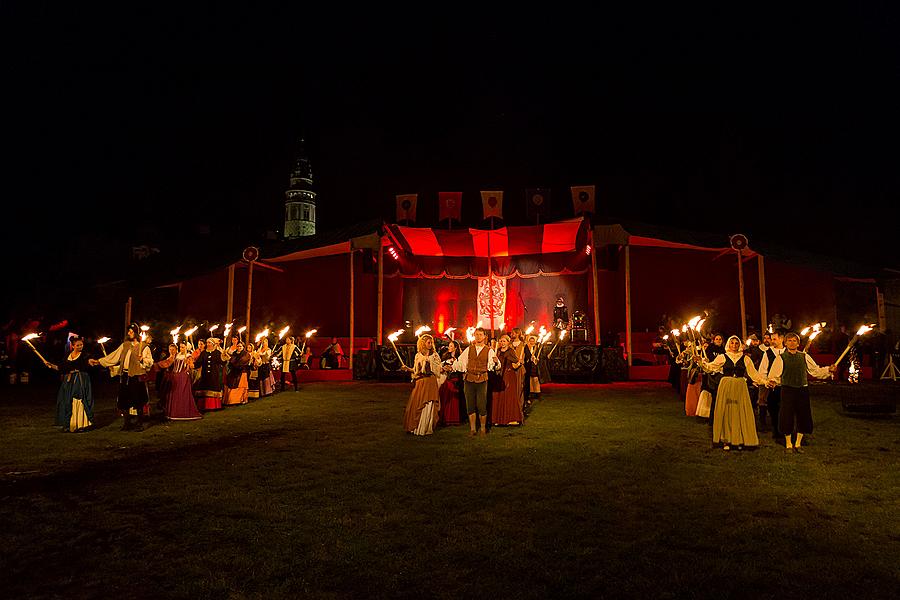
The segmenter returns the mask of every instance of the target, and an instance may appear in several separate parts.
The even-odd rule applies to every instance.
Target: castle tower
[[[313,178],[309,158],[305,155],[304,140],[301,139],[294,166],[290,176],[290,185],[285,194],[285,208],[284,239],[294,239],[299,237],[315,235],[316,231],[316,194],[313,190]]]

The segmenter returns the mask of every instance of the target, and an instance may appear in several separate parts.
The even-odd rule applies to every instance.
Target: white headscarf
[[[725,353],[731,358],[733,362],[737,363],[743,355],[744,345],[741,339],[737,335],[732,335],[726,340],[725,347]],[[729,350],[728,349],[730,342],[733,338],[738,341],[740,346],[740,350],[736,353]]]

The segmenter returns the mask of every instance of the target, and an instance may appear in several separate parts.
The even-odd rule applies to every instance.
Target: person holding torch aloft
[[[149,400],[148,396],[147,385],[143,377],[155,363],[147,340],[141,341],[141,329],[137,323],[133,323],[127,328],[125,341],[113,352],[97,360],[92,359],[88,362],[92,366],[100,365],[104,367],[120,366],[120,382],[117,405],[124,415],[123,431],[142,431],[143,427],[141,423],[144,407]],[[133,407],[136,411],[136,422],[132,424],[130,411]]]

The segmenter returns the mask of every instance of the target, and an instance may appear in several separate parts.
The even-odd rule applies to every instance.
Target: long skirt
[[[163,409],[168,420],[194,420],[203,418],[198,409],[191,388],[191,375],[188,370],[177,373],[172,372],[169,376],[169,383],[163,403]]]
[[[56,425],[63,427],[69,431],[74,432],[88,428],[92,425],[93,417],[93,401],[90,377],[86,373],[75,371],[68,375],[60,387],[57,397],[57,412]]]
[[[759,441],[756,429],[755,419],[745,379],[733,377],[723,377],[719,383],[715,405],[713,421],[713,444],[722,443],[730,445],[759,446]]]
[[[498,385],[499,389],[493,392],[491,412],[491,423],[495,425],[520,425],[524,421],[523,402],[524,389],[520,370],[506,369],[503,375],[502,384]]]
[[[247,373],[242,373],[239,382],[235,388],[227,387],[227,395],[223,404],[226,405],[231,405],[246,404],[248,401],[248,378]]]
[[[420,377],[416,382],[407,404],[404,415],[403,422],[404,431],[419,435],[426,435],[431,434],[439,419],[440,401],[436,376]]]
[[[258,399],[260,396],[260,385],[261,383],[259,370],[253,370],[249,372],[248,385],[248,398],[253,399]]]
[[[697,411],[698,403],[701,391],[701,381],[699,376],[694,384],[686,384],[685,391],[685,412],[687,416],[697,416]]]
[[[440,387],[439,392],[440,404],[441,408],[440,413],[440,420],[441,424],[447,426],[457,425],[461,424],[460,411],[461,392],[458,377],[450,375]]]
[[[271,366],[267,364],[260,366],[259,371],[260,382],[259,386],[260,396],[263,397],[273,394],[275,389],[275,380],[272,371]]]

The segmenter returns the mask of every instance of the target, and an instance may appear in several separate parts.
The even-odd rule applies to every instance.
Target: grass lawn
[[[486,439],[468,438],[465,427],[443,429],[424,439],[402,433],[400,425],[409,386],[398,383],[308,384],[305,389],[207,415],[203,421],[158,424],[141,433],[119,432],[110,387],[98,390],[97,430],[82,434],[60,433],[52,427],[55,390],[46,387],[2,388],[0,400],[0,597],[224,598],[321,597],[463,597],[846,598],[892,597],[900,587],[900,421],[844,416],[838,402],[813,402],[816,429],[804,454],[787,456],[764,434],[760,450],[728,453],[710,448],[708,427],[686,416],[671,390],[663,385],[551,386],[523,428],[495,429]]]

